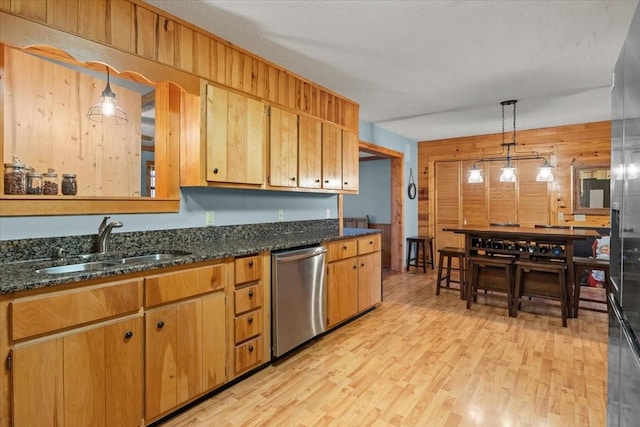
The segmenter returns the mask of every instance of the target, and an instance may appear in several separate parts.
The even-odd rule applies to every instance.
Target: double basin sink
[[[50,274],[62,274],[78,272],[95,271],[100,271],[119,266],[124,265],[139,263],[155,262],[169,260],[190,254],[189,252],[177,251],[170,251],[172,252],[152,253],[148,254],[103,260],[78,263],[37,269],[35,273]]]

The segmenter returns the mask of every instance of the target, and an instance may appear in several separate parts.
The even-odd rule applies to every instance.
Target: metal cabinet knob
[[[253,319],[251,316],[249,319],[248,317],[248,322],[249,324],[253,323]]]
[[[250,298],[254,296],[254,295],[253,291],[249,291],[248,293],[248,297]]]
[[[124,338],[128,340],[132,338],[133,336],[133,332],[131,331],[126,331],[124,335]]]
[[[165,325],[166,324],[162,321],[157,322],[157,326],[156,324],[157,329],[162,329]]]
[[[219,170],[218,168],[214,168],[213,171],[214,174],[218,174]]]
[[[249,352],[253,352],[254,350],[254,348],[251,344],[248,348]]]
[[[249,261],[248,265],[250,268],[253,267],[254,264],[253,261]]]

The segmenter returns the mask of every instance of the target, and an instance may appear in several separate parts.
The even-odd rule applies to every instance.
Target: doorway
[[[390,163],[390,217],[388,242],[389,250],[389,264],[390,270],[398,272],[403,271],[403,259],[404,201],[404,184],[403,180],[404,172],[404,153],[364,141],[360,141],[359,146],[359,150],[361,154],[360,162],[383,159],[389,159]]]

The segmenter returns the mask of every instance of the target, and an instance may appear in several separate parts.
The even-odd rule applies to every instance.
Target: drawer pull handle
[[[347,246],[345,246],[347,245],[343,246],[343,250],[347,250]]]
[[[157,329],[162,329],[165,325],[166,324],[162,321],[157,322],[157,326],[156,324]]]
[[[345,180],[344,185],[348,185],[348,181],[346,181]]]
[[[253,318],[251,317],[248,318],[248,322],[249,324],[253,323]]]
[[[126,331],[124,335],[124,338],[127,340],[131,339],[133,336],[133,332],[131,331]]]
[[[254,295],[253,291],[249,291],[248,293],[248,297],[250,298],[254,296]]]
[[[329,182],[329,180],[325,180],[324,182],[328,184]]]
[[[248,348],[249,352],[253,352],[254,351],[254,347],[251,345],[249,345]]]
[[[248,265],[250,268],[253,267],[254,264],[253,261],[249,261]]]
[[[320,179],[316,179],[315,181],[316,183],[320,183]]]

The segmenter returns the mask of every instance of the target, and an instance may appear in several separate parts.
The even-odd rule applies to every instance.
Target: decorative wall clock
[[[410,173],[409,182],[407,190],[408,196],[412,200],[416,198],[417,193],[417,189],[415,184],[414,181],[412,173],[412,169],[410,167]]]

